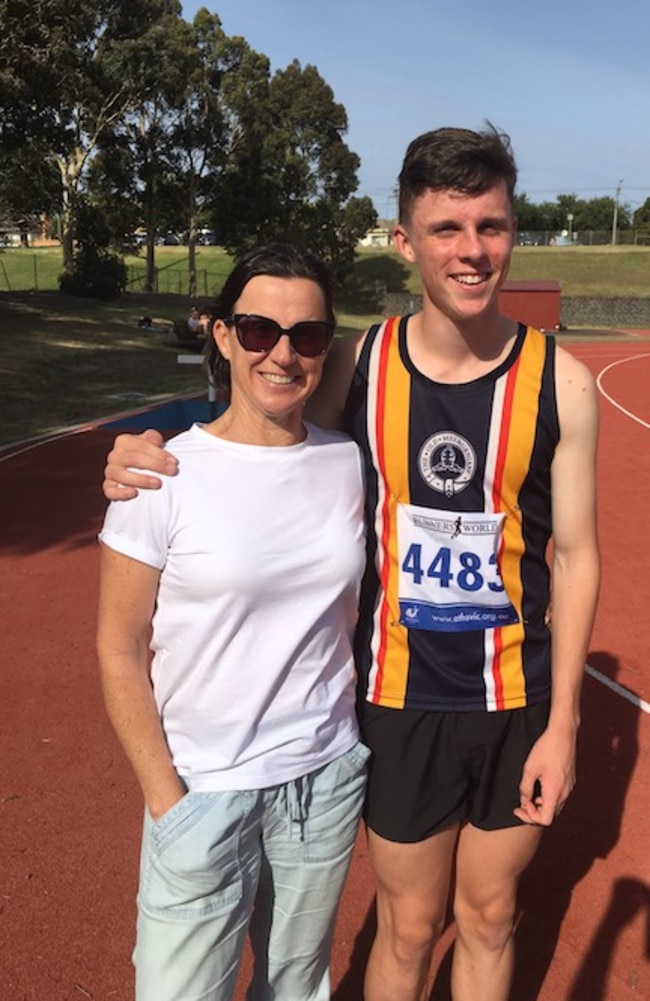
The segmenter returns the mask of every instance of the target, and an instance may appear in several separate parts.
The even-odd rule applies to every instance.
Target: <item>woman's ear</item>
[[[230,333],[229,328],[222,319],[216,319],[213,325],[212,335],[216,344],[223,357],[230,360]]]

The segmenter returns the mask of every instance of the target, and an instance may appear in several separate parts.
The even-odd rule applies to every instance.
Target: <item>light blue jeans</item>
[[[229,1001],[233,994],[246,936],[249,932],[254,954],[254,972],[247,996],[250,1001],[330,1001],[329,962],[337,907],[353,851],[365,792],[368,749],[358,743],[350,751],[317,771],[290,783],[258,791],[220,792],[189,792],[155,823],[145,814],[141,862],[136,945],[133,958],[136,970],[136,1001]]]

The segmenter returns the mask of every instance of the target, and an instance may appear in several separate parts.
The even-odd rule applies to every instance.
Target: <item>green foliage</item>
[[[60,204],[61,190],[60,179],[52,164],[47,161],[31,146],[23,145],[8,151],[2,157],[0,144],[0,216],[29,227],[37,224],[40,217],[55,212]]]
[[[139,66],[142,41],[166,13],[181,10],[175,0],[98,0],[91,4],[83,0],[4,0],[0,6],[1,61],[0,90],[3,106],[3,125],[0,141],[5,150],[31,144],[33,152],[56,170],[60,185],[60,209],[65,270],[72,268],[77,204],[86,189],[87,173],[101,137],[124,114],[134,99],[138,82],[133,68]]]
[[[124,261],[109,249],[111,241],[111,231],[106,219],[97,208],[86,202],[79,205],[77,223],[79,243],[73,258],[72,266],[59,277],[59,290],[65,294],[107,299],[116,298],[126,289],[127,269]]]
[[[568,215],[572,214],[572,228],[574,232],[611,230],[614,216],[615,202],[614,197],[603,197],[586,200],[580,199],[574,194],[559,194],[555,203],[548,202],[537,204],[531,203],[526,193],[515,195],[515,210],[518,220],[520,232],[560,232],[568,227]],[[617,228],[628,229],[633,225],[629,206],[619,204],[617,212]]]
[[[648,198],[643,205],[636,210],[634,217],[633,224],[639,235],[640,240],[646,244],[650,242],[650,198]]]
[[[184,21],[178,0],[0,0],[0,216],[25,223],[43,214],[57,217],[63,248],[64,270],[72,270],[80,207],[90,199],[110,229],[113,248],[126,248],[136,228],[146,229],[146,282],[151,289],[155,282],[156,235],[169,231],[188,234],[188,282],[196,284],[196,236],[200,224],[214,228],[225,247],[238,253],[263,239],[298,239],[330,262],[339,278],[350,272],[357,241],[377,218],[368,198],[356,198],[359,158],[346,144],[347,114],[316,67],[295,61],[271,75],[268,57],[253,50],[244,38],[227,36],[217,15],[202,7],[191,22]],[[611,229],[615,208],[618,230],[630,229],[631,212],[612,198],[582,200],[573,194],[560,194],[555,201],[534,205],[523,192],[515,201],[521,231],[562,232],[571,212],[573,233]],[[642,223],[642,237],[650,225]]]
[[[278,238],[301,242],[329,262],[340,278],[350,271],[357,241],[377,219],[369,199],[350,199],[357,186],[358,158],[343,141],[348,126],[345,108],[334,100],[333,92],[314,66],[302,67],[297,60],[265,82],[268,65],[242,50],[255,72],[256,117],[252,120],[249,110],[241,117],[239,133],[235,135],[217,189],[218,197],[214,210],[214,225],[225,247],[238,254],[257,242]],[[223,94],[235,114],[244,109],[246,91],[251,87],[250,78]]]
[[[108,300],[118,297],[126,288],[127,268],[121,259],[109,251],[90,245],[77,250],[74,255],[72,269],[61,274],[59,281],[59,289],[64,294],[91,297]]]

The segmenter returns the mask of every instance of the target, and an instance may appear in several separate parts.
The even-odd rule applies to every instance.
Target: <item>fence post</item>
[[[2,270],[7,288],[7,291],[11,291],[11,287],[6,269],[4,263],[5,262],[0,261],[0,266]]]

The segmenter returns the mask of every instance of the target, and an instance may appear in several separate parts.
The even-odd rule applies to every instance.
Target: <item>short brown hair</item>
[[[279,242],[274,242],[252,248],[238,260],[229,274],[216,300],[213,313],[217,320],[231,315],[236,303],[249,281],[256,276],[269,276],[283,278],[301,278],[311,280],[320,288],[324,299],[326,318],[335,325],[333,302],[334,294],[334,278],[327,264],[299,245]],[[213,337],[209,341],[206,358],[207,367],[217,387],[230,395],[230,364],[221,354]]]
[[[446,127],[425,133],[411,142],[407,150],[399,177],[399,220],[405,222],[410,212],[413,201],[428,189],[438,190],[451,189],[471,195],[480,195],[500,181],[505,181],[511,202],[514,197],[517,171],[509,136],[486,121],[486,128],[480,131]]]

